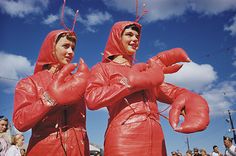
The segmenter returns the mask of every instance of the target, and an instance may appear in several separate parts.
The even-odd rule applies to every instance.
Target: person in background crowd
[[[217,145],[214,145],[213,148],[213,153],[212,151],[211,156],[223,156],[223,155],[219,150]]]
[[[191,150],[187,150],[186,152],[186,156],[192,156],[192,151]]]
[[[11,138],[10,131],[8,127],[9,126],[8,123],[8,119],[6,117],[2,116],[0,116],[0,156],[5,156],[5,154],[7,150],[10,147],[11,143]]]
[[[171,156],[177,156],[177,152],[176,151],[172,151],[171,154]]]
[[[193,149],[194,153],[193,151],[193,156],[201,156],[201,154],[199,152],[198,148],[195,148]]]
[[[225,149],[226,147],[225,152],[225,156],[236,156],[236,148],[234,144],[233,146],[232,140],[233,139],[227,136],[224,136],[223,138]]]
[[[26,156],[26,150],[23,148],[20,149],[21,156]]]
[[[10,147],[7,151],[5,156],[21,156],[20,147],[22,147],[24,143],[24,136],[21,134],[17,134],[13,136],[12,137],[12,145]]]
[[[205,149],[200,149],[200,152],[201,156],[209,156],[207,153]]]

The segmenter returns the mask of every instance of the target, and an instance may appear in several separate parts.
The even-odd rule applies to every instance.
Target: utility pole
[[[190,148],[188,136],[185,138],[187,139],[186,144],[187,142],[187,149],[190,150]]]
[[[231,116],[230,110],[228,110],[229,120],[230,126],[231,124],[231,129],[233,133],[233,136],[235,144],[236,144],[236,135],[235,130]]]

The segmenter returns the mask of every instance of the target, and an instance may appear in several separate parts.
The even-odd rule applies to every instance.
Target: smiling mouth
[[[129,45],[133,48],[131,49],[137,50],[137,47],[139,46],[135,45]]]
[[[69,62],[73,59],[71,58],[69,58],[67,57],[65,58],[67,62]]]

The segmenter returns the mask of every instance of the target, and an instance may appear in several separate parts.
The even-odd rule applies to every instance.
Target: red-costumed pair
[[[25,131],[32,128],[32,134],[29,145],[28,151],[28,155],[88,155],[88,141],[86,132],[85,121],[86,112],[83,100],[83,94],[86,103],[89,109],[95,110],[103,107],[107,107],[110,116],[105,136],[104,150],[106,156],[127,155],[167,155],[166,150],[164,137],[160,123],[158,107],[157,108],[156,100],[166,103],[171,105],[169,116],[169,121],[174,130],[179,132],[188,133],[200,131],[205,129],[209,122],[209,109],[206,101],[200,96],[183,88],[164,82],[164,74],[177,72],[182,66],[174,63],[190,61],[183,49],[177,48],[162,52],[151,58],[145,63],[133,64],[133,60],[140,41],[141,24],[131,21],[122,21],[114,24],[112,28],[107,42],[102,61],[93,67],[90,75],[87,67],[82,60],[78,70],[74,75],[70,73],[75,69],[76,65],[70,64],[71,56],[65,56],[68,63],[62,64],[57,57],[56,50],[56,39],[62,34],[69,34],[75,38],[73,31],[62,30],[52,31],[46,38],[41,48],[37,63],[35,69],[35,74],[20,81],[16,87],[13,120],[18,130]],[[178,124],[180,115],[184,115],[184,121],[179,127]],[[51,67],[56,67],[51,73]]]

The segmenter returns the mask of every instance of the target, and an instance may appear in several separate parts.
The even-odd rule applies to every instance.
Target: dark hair
[[[75,43],[76,43],[76,36],[74,34],[67,32],[63,33],[61,33],[57,38],[55,43],[57,44],[57,43],[61,38],[66,36],[67,39]]]
[[[139,33],[140,33],[140,28],[138,27],[136,26],[138,25],[132,24],[128,25],[124,28],[124,30],[123,31],[130,28],[135,31]]]
[[[186,153],[192,154],[192,151],[191,150],[187,150]]]
[[[198,152],[198,148],[194,148],[193,150],[194,152]]]
[[[217,147],[219,146],[215,145],[214,144],[213,149]]]
[[[0,120],[3,120],[8,122],[8,118],[7,118],[4,116],[0,116]]]
[[[231,138],[227,136],[223,136],[223,140],[230,140],[228,141],[232,142],[232,138]]]

